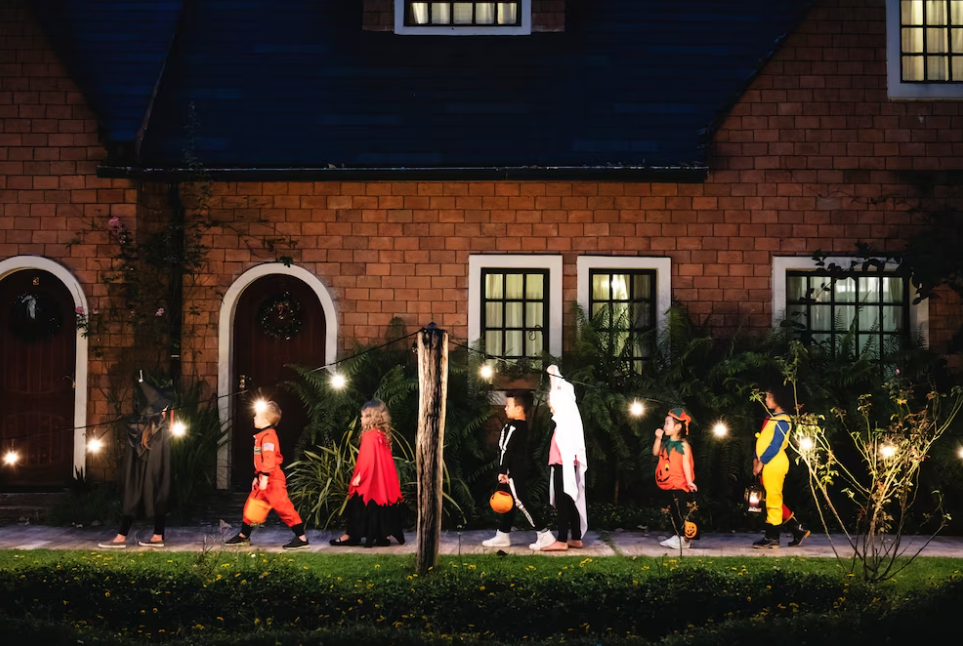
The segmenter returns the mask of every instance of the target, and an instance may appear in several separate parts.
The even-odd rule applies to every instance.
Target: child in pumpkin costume
[[[683,407],[671,409],[664,421],[664,426],[656,431],[653,453],[658,459],[655,477],[657,486],[667,493],[669,508],[675,531],[675,535],[659,544],[670,549],[685,549],[690,547],[689,533],[695,538],[695,531],[686,531],[686,526],[692,524],[685,519],[688,515],[689,493],[698,491],[695,483],[694,462],[691,448],[685,438],[688,434],[691,417]]]

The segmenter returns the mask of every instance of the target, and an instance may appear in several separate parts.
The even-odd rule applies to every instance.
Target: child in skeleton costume
[[[586,496],[585,497],[587,461],[583,427],[572,383],[563,379],[557,366],[553,365],[548,368],[551,384],[549,395],[549,403],[556,426],[550,446],[549,463],[551,471],[550,486],[550,503],[557,509],[557,541],[546,546],[538,542],[530,546],[532,550],[558,551],[582,547],[587,525]]]
[[[530,392],[518,392],[507,395],[505,409],[508,422],[503,426],[499,438],[499,472],[497,478],[499,483],[507,485],[514,501],[513,509],[502,515],[495,537],[481,542],[486,547],[510,547],[510,533],[517,510],[521,512],[527,525],[537,531],[537,544],[547,545],[555,542],[555,538],[544,524],[532,505],[527,486],[530,458],[528,443],[527,413],[532,407],[532,396]]]
[[[772,412],[757,437],[753,467],[753,474],[759,476],[766,493],[766,522],[765,537],[752,544],[756,549],[779,549],[781,531],[788,531],[794,536],[788,547],[798,547],[811,532],[801,524],[790,509],[783,503],[783,486],[789,467],[789,460],[786,452],[793,426],[792,419],[785,410],[795,410],[793,392],[789,387],[780,384],[769,387],[766,394],[766,405]]]

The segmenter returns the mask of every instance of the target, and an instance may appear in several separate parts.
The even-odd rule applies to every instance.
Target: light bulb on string
[[[339,390],[343,389],[346,385],[346,378],[342,374],[336,373],[331,376],[330,380],[330,384],[333,389]]]
[[[961,446],[958,450],[958,455],[960,459],[963,459],[963,446]]]
[[[492,366],[486,363],[481,366],[479,370],[480,377],[483,379],[488,380],[492,379],[494,372]]]
[[[4,464],[8,466],[12,466],[16,464],[19,460],[19,456],[16,451],[10,450],[5,453],[3,458]]]
[[[890,444],[886,444],[880,448],[880,452],[881,456],[885,459],[889,459],[896,455],[897,449],[896,447]]]
[[[87,447],[88,451],[92,453],[96,453],[103,449],[104,444],[102,440],[98,438],[93,438],[87,442]]]
[[[725,437],[728,433],[728,428],[724,423],[720,421],[713,426],[712,431],[715,436],[719,438]]]
[[[629,410],[630,414],[634,417],[640,417],[644,414],[645,410],[643,405],[640,401],[636,400],[630,404]]]
[[[798,438],[798,446],[801,451],[811,451],[814,445],[813,440],[809,437],[803,437]]]
[[[264,399],[259,399],[255,401],[254,406],[255,413],[259,414],[263,414],[267,409],[267,403]]]
[[[176,422],[172,425],[171,430],[172,434],[177,437],[181,437],[185,435],[187,430],[186,425],[182,422]]]

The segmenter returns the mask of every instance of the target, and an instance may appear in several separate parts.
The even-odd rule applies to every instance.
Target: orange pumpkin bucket
[[[502,514],[506,513],[512,509],[514,505],[514,502],[511,494],[501,490],[494,492],[490,499],[490,507],[497,513]]]
[[[246,502],[243,511],[243,518],[251,524],[259,524],[264,523],[272,507],[266,502],[249,496]]]

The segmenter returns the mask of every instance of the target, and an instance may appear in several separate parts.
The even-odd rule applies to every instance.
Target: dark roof
[[[372,168],[635,166],[669,167],[705,165],[705,132],[731,105],[808,3],[803,0],[691,0],[570,0],[565,32],[499,37],[410,36],[362,31],[362,0],[188,0],[152,109],[139,165],[158,167],[183,166],[186,147],[208,167],[273,168],[346,166]],[[63,0],[60,4],[77,9],[71,27],[90,79],[89,95],[115,141],[130,137],[142,118],[180,2],[106,2]],[[114,7],[167,7],[155,28],[136,30],[118,16],[97,22],[75,7],[80,4]],[[185,126],[195,121],[190,145]],[[100,34],[86,42],[75,34]]]

